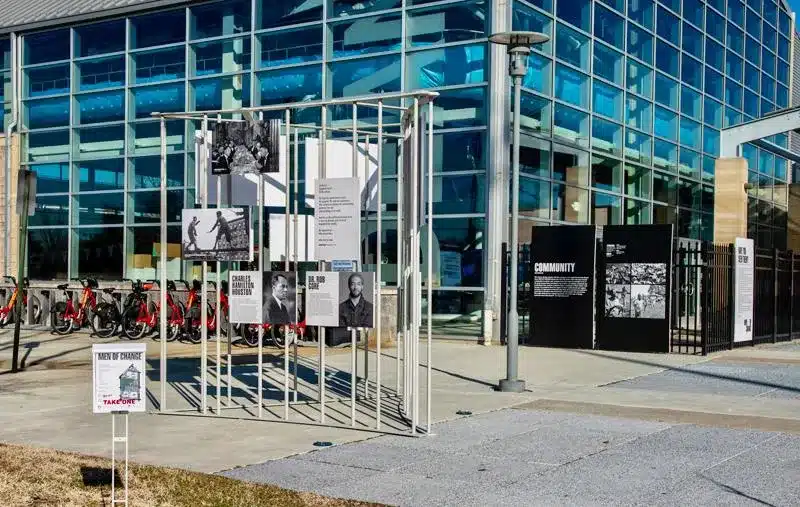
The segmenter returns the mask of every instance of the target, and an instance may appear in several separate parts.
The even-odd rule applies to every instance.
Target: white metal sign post
[[[128,417],[130,412],[146,412],[146,344],[97,344],[92,346],[93,382],[92,395],[93,414],[112,414],[112,446],[111,469],[112,484],[111,499],[112,505],[119,503],[127,505],[128,499],[129,424]],[[124,444],[124,497],[118,500],[116,490],[116,446],[119,442]],[[117,435],[116,418],[120,415],[124,417],[124,434]]]
[[[734,296],[735,300],[734,307],[734,343],[753,341],[754,290],[754,264],[755,260],[753,239],[736,238],[734,243],[735,253],[734,257],[735,271]]]

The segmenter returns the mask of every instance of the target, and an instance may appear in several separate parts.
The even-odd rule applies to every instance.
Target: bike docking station
[[[93,414],[111,414],[112,436],[111,471],[111,505],[119,504],[128,505],[129,425],[129,413],[134,412],[146,412],[146,344],[139,344],[123,343],[119,344],[96,344],[92,346],[93,396],[92,395]],[[117,444],[124,444],[124,496],[117,499],[117,459],[116,454]],[[117,435],[117,417],[122,417],[124,422],[124,433]]]
[[[423,256],[427,259],[425,283],[427,302],[433,301],[433,225],[434,101],[438,92],[420,91],[210,111],[153,113],[161,122],[161,209],[160,286],[167,284],[167,121],[184,120],[195,127],[196,207],[182,210],[181,261],[201,263],[202,287],[208,283],[208,262],[216,262],[216,305],[220,308],[220,281],[227,276],[230,313],[226,356],[223,363],[220,325],[216,326],[216,349],[209,366],[207,312],[201,309],[199,372],[182,359],[169,360],[166,340],[161,340],[158,374],[159,396],[155,414],[267,421],[344,428],[388,434],[416,436],[431,435],[432,307],[427,305],[427,322],[423,322]],[[257,357],[233,354],[232,325],[258,327]],[[397,287],[396,328],[383,322],[385,297],[382,280]],[[396,178],[396,211],[384,221],[384,173]],[[393,228],[397,239],[396,264],[390,267],[383,242]],[[267,349],[264,344],[265,330],[283,332],[283,343]],[[297,352],[301,337],[304,346],[317,346],[316,356]],[[167,334],[167,311],[159,313],[161,337]],[[395,354],[382,348],[382,341],[396,342]],[[422,367],[420,350],[424,335],[427,359]],[[208,293],[203,290],[199,308],[208,307]],[[309,328],[317,328],[316,345],[308,338]],[[160,291],[160,308],[166,308],[166,292]],[[370,253],[370,236],[375,236],[376,251]],[[350,346],[349,358],[339,346]],[[282,213],[266,212],[281,207]]]

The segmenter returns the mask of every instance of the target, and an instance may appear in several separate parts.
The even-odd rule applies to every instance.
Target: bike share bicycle
[[[184,280],[178,280],[185,285],[188,293],[187,297],[185,318],[183,335],[192,343],[197,344],[202,341],[200,306],[200,294],[202,290],[202,283],[195,279],[190,286],[188,282]],[[227,293],[227,285],[223,282],[220,292],[221,322],[220,334],[227,336],[228,331],[229,313],[229,307]],[[217,314],[215,309],[209,301],[206,305],[207,317],[206,328],[209,336],[216,331],[217,323]],[[217,284],[213,281],[209,282],[215,290]]]
[[[58,290],[62,290],[67,301],[60,301],[55,304],[51,314],[51,327],[56,334],[63,335],[69,334],[81,328],[87,324],[92,328],[93,334],[105,338],[112,336],[116,328],[116,324],[113,320],[111,311],[112,304],[103,302],[98,304],[94,290],[99,288],[97,281],[88,277],[85,282],[81,279],[75,278],[71,281],[78,281],[82,286],[81,296],[77,308],[73,304],[72,292],[68,283],[57,285]],[[104,288],[103,292],[110,294],[114,293],[114,288]]]
[[[31,304],[32,317],[31,324],[39,324],[41,319],[42,307],[39,299],[34,295],[28,295],[29,279],[23,278],[22,302],[21,317],[20,324],[27,324],[28,309],[28,305]],[[4,280],[10,280],[14,287],[12,294],[7,304],[0,308],[0,328],[14,321],[15,311],[15,304],[20,292],[20,288],[16,280],[13,276],[4,276]]]
[[[159,320],[160,304],[148,300],[147,292],[157,286],[157,281],[150,281],[143,283],[138,280],[132,284],[132,291],[126,300],[122,314],[121,322],[123,335],[132,340],[139,339],[159,326]],[[166,296],[167,312],[167,341],[173,341],[180,335],[185,313],[185,309],[182,303],[173,297],[173,292],[177,290],[174,281],[168,279]]]

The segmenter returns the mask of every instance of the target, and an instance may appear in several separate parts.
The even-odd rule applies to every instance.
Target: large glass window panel
[[[124,195],[121,191],[111,193],[102,193],[78,194],[74,199],[76,209],[72,211],[77,214],[77,223],[80,225],[105,225],[122,224],[124,216]]]
[[[774,172],[774,155],[763,149],[759,151],[759,172],[772,176]]]
[[[588,71],[590,63],[590,55],[591,43],[588,37],[576,31],[561,23],[558,23],[556,31],[556,56],[560,59]]]
[[[451,286],[474,287],[482,287],[483,255],[483,244],[485,222],[484,218],[470,218],[442,219],[433,219],[433,230],[435,239],[438,244],[440,252],[453,252],[461,257],[461,271],[460,284],[455,283]]]
[[[731,78],[739,82],[743,82],[744,75],[744,71],[743,60],[732,52],[728,51],[726,56],[726,74]]]
[[[627,125],[648,132],[652,132],[652,104],[648,101],[629,94],[626,98],[626,114],[625,116]]]
[[[719,44],[709,38],[706,38],[706,47],[705,60],[708,65],[721,72],[725,70],[724,61],[725,51],[721,44]]]
[[[744,20],[745,16],[745,7],[744,3],[740,0],[728,0],[727,7],[727,12],[728,18],[741,27],[745,26]]]
[[[726,44],[729,50],[732,50],[742,55],[744,54],[744,34],[742,30],[741,30],[731,23],[728,23],[727,28]]]
[[[787,160],[779,157],[775,157],[775,162],[774,168],[775,170],[774,175],[778,180],[786,181],[787,177]]]
[[[427,46],[475,39],[484,37],[486,32],[486,1],[465,2],[430,8],[410,10],[406,26],[407,40],[410,46]],[[355,39],[350,45],[359,44],[360,39],[369,39],[388,40],[396,31],[399,39],[400,27],[400,19],[398,14],[396,27],[392,26],[392,15],[379,18],[369,18],[372,22],[366,26],[365,20],[360,18],[357,22],[344,25],[350,27],[349,33],[341,34],[345,46],[350,38]],[[521,4],[522,19],[528,20],[534,15],[532,10]],[[337,35],[338,24],[334,32],[334,51],[336,51]],[[515,3],[515,21],[519,23],[517,12]],[[382,47],[389,49],[386,42]],[[381,9],[385,8],[385,4],[381,4]],[[388,34],[383,37],[376,34]],[[537,12],[536,16],[541,17]]]
[[[745,64],[744,84],[751,89],[756,92],[758,92],[760,88],[760,76],[761,74],[757,68],[749,64]]]
[[[80,61],[76,66],[76,78],[79,91],[86,91],[114,87],[125,86],[125,60],[124,56],[110,57]]]
[[[774,111],[775,107],[774,103],[771,102],[765,99],[761,99],[761,105],[762,115],[766,115]]]
[[[590,172],[590,156],[588,152],[558,144],[553,144],[553,179],[563,181],[575,185],[581,185],[585,186],[589,184]]]
[[[589,191],[584,189],[568,185],[554,183],[552,186],[553,202],[553,219],[564,222],[586,224],[589,220]]]
[[[789,103],[789,92],[787,87],[781,85],[777,85],[776,96],[777,108],[786,108]]]
[[[36,195],[35,206],[36,210],[34,215],[29,218],[29,225],[32,227],[49,226],[68,225],[69,213],[69,197],[66,195],[48,196]]]
[[[790,16],[787,12],[780,8],[779,13],[779,29],[781,34],[787,37],[790,37],[792,32],[792,20]]]
[[[654,166],[663,169],[674,171],[677,169],[678,157],[678,150],[677,145],[658,139],[654,139]]]
[[[788,86],[789,82],[789,65],[784,62],[779,60],[777,64],[776,77],[778,82],[784,85]]]
[[[648,98],[652,98],[653,88],[653,69],[632,60],[628,59],[626,67],[626,79],[628,90]]]
[[[723,120],[724,110],[722,104],[706,96],[704,104],[704,122],[717,128],[723,128]]]
[[[591,30],[590,22],[591,16],[591,8],[592,4],[591,0],[573,0],[565,2],[563,1],[557,3],[556,13],[558,18],[567,22],[588,32]]]
[[[653,46],[654,48],[653,36],[647,32],[631,24],[628,24],[628,36],[627,43],[628,53],[650,64],[653,62]]]
[[[250,74],[198,80],[191,82],[193,103],[189,106],[198,111],[209,110],[232,109],[240,107],[250,107]]]
[[[94,127],[86,127],[75,129],[75,137],[74,141],[78,149],[77,158],[113,157],[125,155],[125,127],[122,123],[115,125],[106,125]]]
[[[702,98],[701,94],[687,87],[683,86],[681,88],[681,112],[699,121],[702,116]]]
[[[763,9],[762,14],[765,21],[777,27],[778,25],[778,11],[777,7],[773,1],[767,0],[763,0]]]
[[[645,198],[650,198],[651,176],[651,170],[648,168],[631,164],[626,164],[624,173],[625,183],[625,193],[630,196]]]
[[[481,171],[486,169],[484,153],[485,149],[485,137],[483,132],[453,132],[434,135],[434,173],[457,171]],[[459,150],[447,150],[448,146],[460,146]]]
[[[751,144],[744,144],[742,147],[742,157],[747,161],[749,170],[754,171],[758,170],[758,149]]]
[[[790,56],[790,44],[789,39],[782,36],[778,36],[777,41],[777,55],[784,59],[788,61]]]
[[[702,165],[701,157],[699,153],[685,148],[681,148],[679,157],[679,171],[681,175],[699,179],[701,177]]]
[[[125,35],[126,31],[124,18],[111,21],[87,25],[79,25],[74,28],[75,32],[75,57],[88,57],[107,53],[120,52],[125,50]]]
[[[360,18],[356,20],[336,23],[330,27],[332,51],[332,58],[364,55],[377,52],[399,50],[401,46],[402,32],[402,15],[398,12],[372,18]],[[443,41],[436,41],[432,43],[445,42]],[[422,43],[417,45],[430,45]]]
[[[521,177],[519,181],[520,183],[519,206],[520,216],[531,218],[536,218],[549,219],[551,206],[550,200],[551,196],[551,186],[550,182],[525,177]]]
[[[628,17],[633,20],[649,29],[653,29],[654,4],[653,0],[627,0],[628,8]]]
[[[630,225],[651,224],[650,207],[650,202],[641,201],[634,199],[625,199],[625,224]]]
[[[712,10],[706,10],[706,33],[721,42],[725,42],[725,21],[722,16],[721,16]],[[698,10],[702,15],[702,6]],[[683,15],[687,15],[686,11]]]
[[[677,46],[680,46],[680,22],[679,18],[668,11],[659,5],[656,20],[657,25],[656,30],[658,35],[666,40],[671,42]]]
[[[321,21],[323,13],[323,0],[257,0],[257,28],[262,29],[289,25],[306,22],[317,21]]]
[[[251,43],[250,38],[235,38],[196,44],[192,46],[193,56],[193,63],[192,68],[194,76],[202,76],[221,73],[236,72],[251,69]]]
[[[658,41],[656,45],[656,65],[657,69],[667,73],[675,77],[679,77],[680,65],[680,59],[679,52],[675,49],[661,41]]]
[[[676,177],[664,174],[654,170],[653,175],[653,199],[662,202],[673,205],[677,204],[677,179]]]
[[[321,99],[322,85],[322,68],[320,65],[296,67],[257,73],[260,93],[260,105],[275,104],[315,100]]]
[[[643,163],[649,163],[651,160],[652,138],[649,136],[630,129],[626,129],[625,134],[625,155],[629,160],[636,161]]]
[[[124,90],[77,95],[77,106],[75,124],[88,124],[106,122],[121,121],[125,119],[124,98]]]
[[[225,2],[194,6],[190,10],[190,36],[192,40],[242,33],[250,30],[251,11],[250,13],[251,4],[249,0],[226,0]]]
[[[623,127],[619,124],[596,117],[592,118],[592,148],[598,151],[602,151],[618,155],[622,155],[623,139]]]
[[[486,174],[474,174],[472,175],[442,176],[434,176],[433,193],[433,209],[435,214],[480,213],[485,211],[485,188]]]
[[[682,46],[683,50],[691,54],[700,59],[703,59],[703,35],[701,31],[691,26],[684,22],[683,25]]]
[[[158,223],[160,220],[160,191],[129,192],[129,210],[132,214],[131,218],[133,223]],[[184,201],[183,190],[167,190],[167,222],[180,222]]]
[[[520,173],[549,179],[550,175],[551,146],[550,142],[532,136],[522,135],[520,142]]]
[[[10,39],[0,40],[0,68],[6,69],[11,68],[11,50]]]
[[[185,41],[186,35],[185,8],[168,11],[161,11],[157,13],[134,17],[130,18],[131,28],[131,48],[134,49],[164,45]]]
[[[27,167],[36,173],[36,194],[48,194],[60,192],[69,192],[69,164],[51,164],[36,164]]]
[[[592,107],[594,112],[619,121],[623,120],[623,109],[622,105],[623,97],[623,90],[606,84],[598,80],[595,80],[593,86]]]
[[[702,90],[703,66],[699,61],[685,54],[682,57],[682,71],[681,78],[683,82],[698,89]]]
[[[521,2],[513,2],[512,25],[512,29],[516,31],[530,31],[543,33],[552,38],[553,23],[551,18],[529,7]],[[552,43],[549,41],[542,44],[536,45],[534,49],[548,53],[552,53]],[[529,3],[537,4],[537,0]],[[414,15],[414,11],[411,11],[411,15]]]
[[[603,190],[616,192],[620,192],[622,188],[622,163],[617,160],[605,157],[596,156],[592,155],[591,183],[593,187]]]
[[[677,141],[678,137],[678,115],[671,111],[661,107],[655,106],[654,123],[654,132],[656,136],[668,139],[668,140]]]
[[[61,64],[52,66],[34,68],[26,71],[27,93],[27,97],[39,97],[51,95],[69,93],[70,89],[70,72],[68,64]]]
[[[625,0],[599,0],[606,5],[610,7],[620,13],[625,13]]]
[[[625,48],[623,43],[624,35],[625,23],[622,17],[610,10],[596,4],[594,15],[594,36],[622,50]]]
[[[622,222],[622,198],[600,192],[592,192],[592,210],[591,223],[599,226],[621,224]]]
[[[63,280],[68,277],[67,269],[68,251],[68,229],[39,229],[29,230],[28,237],[28,277],[32,279],[52,279]]]
[[[521,93],[521,115],[520,122],[521,128],[537,132],[548,133],[551,131],[553,108],[553,101],[528,93]]]
[[[161,150],[160,121],[150,121],[146,122],[138,122],[132,125],[132,129],[133,139],[131,145],[131,153],[136,155],[151,154],[159,154]],[[180,120],[171,120],[166,122],[166,148],[168,153],[184,149],[185,130],[184,121]]]
[[[764,72],[772,76],[776,75],[775,74],[775,68],[776,58],[774,54],[765,48],[762,53],[762,63],[761,67]]]
[[[724,79],[722,75],[714,70],[710,67],[706,67],[705,78],[705,92],[710,95],[720,100],[723,100],[724,94]]]
[[[761,80],[761,92],[762,96],[768,100],[774,100],[775,94],[775,80],[772,78],[762,73]]]
[[[486,120],[486,87],[481,87],[441,91],[434,103],[434,122],[436,128],[459,128],[484,125]]]
[[[60,127],[68,126],[70,122],[69,113],[69,97],[61,97],[52,99],[43,99],[27,101],[24,107],[26,115],[25,122],[29,129]]]
[[[159,276],[158,270],[160,257],[154,255],[160,251],[160,227],[156,226],[127,227],[126,277],[133,279],[153,279]],[[171,279],[180,277],[180,263],[171,261],[180,261],[180,253],[168,248],[168,261],[167,276]],[[181,226],[168,226],[167,231],[167,244],[180,244],[181,238]],[[173,257],[175,253],[179,255]]]
[[[24,62],[26,65],[30,65],[65,60],[70,59],[70,33],[69,29],[55,30],[25,35]]]
[[[703,127],[703,150],[707,153],[711,154],[715,156],[720,156],[720,134],[717,130],[707,127]]]
[[[90,227],[92,228],[72,229],[74,250],[77,254],[78,272],[76,276],[110,280],[118,280],[122,277],[123,259],[122,247],[123,243],[123,227],[105,228]],[[73,257],[73,262],[77,261]]]
[[[354,15],[365,14],[375,11],[398,8],[402,5],[402,0],[389,0],[384,2],[376,1],[363,2],[355,3],[350,0],[329,0],[328,17],[345,17]]]
[[[595,41],[593,56],[593,68],[595,76],[601,77],[622,86],[623,82],[623,54],[618,52],[601,43]]]
[[[63,160],[69,158],[70,147],[69,130],[58,130],[56,131],[34,131],[28,133],[27,160],[33,162],[37,161],[58,160]]]
[[[702,179],[705,181],[714,181],[715,170],[716,156],[703,156]]]
[[[183,82],[153,86],[141,87],[132,90],[132,96],[134,118],[149,118],[153,112],[179,112],[184,110],[185,106],[185,86]]]
[[[554,106],[554,123],[553,132],[554,136],[574,142],[584,146],[588,146],[589,134],[589,115],[585,113],[561,104],[556,103]]]
[[[77,164],[78,178],[79,182],[78,191],[84,191],[120,190],[124,188],[125,168],[125,161],[121,158],[97,160],[82,161]]]
[[[555,97],[580,107],[588,108],[589,100],[589,76],[564,65],[556,64],[554,93]]]
[[[703,27],[703,18],[704,6],[700,0],[682,0],[682,10],[684,18],[702,30]],[[678,4],[678,0],[674,0],[674,5],[670,7],[677,13],[682,12]],[[661,3],[669,5],[670,1],[665,1]]]
[[[407,89],[425,89],[451,85],[483,83],[486,79],[485,70],[487,61],[485,57],[486,44],[463,45],[412,53],[407,56]],[[359,60],[353,63],[345,62],[330,65],[334,72],[334,97],[340,96],[337,92],[337,67],[341,66],[338,72],[339,79],[355,85],[362,91],[354,94],[377,93],[384,91],[399,91],[399,55],[389,55],[370,60]],[[397,81],[391,81],[384,77],[392,66],[397,66]],[[351,75],[345,75],[342,69],[348,69]],[[378,75],[381,83],[373,83]],[[346,91],[343,95],[355,95]],[[361,79],[356,78],[363,75]]]
[[[171,79],[183,79],[186,75],[186,52],[182,45],[176,48],[158,49],[133,53],[131,60],[132,64],[131,69],[132,74],[131,81],[135,84],[154,83],[158,81],[167,81]]]
[[[761,47],[760,43],[756,40],[750,37],[746,37],[745,53],[745,57],[747,61],[759,67],[761,60]]]
[[[524,76],[522,86],[530,89],[535,90],[547,95],[551,95],[552,89],[552,61],[545,56],[533,53],[528,57],[528,69],[526,75]]]
[[[745,26],[747,33],[759,41],[761,38],[761,20],[758,15],[754,12],[748,9],[745,16],[746,18],[746,24]]]
[[[260,58],[260,68],[299,63],[314,62],[322,59],[323,45],[322,46],[323,30],[322,25],[309,27],[295,28],[271,32],[260,36],[261,53]]]
[[[774,28],[773,28],[768,25],[764,24],[763,29],[762,42],[766,48],[773,52],[777,52],[777,33]]]
[[[680,122],[680,141],[683,145],[698,149],[701,149],[701,129],[700,124],[685,117],[681,117]]]
[[[161,160],[160,156],[145,156],[143,157],[134,157],[129,159],[129,185],[133,188],[137,189],[146,188],[159,188],[161,180]],[[167,187],[183,186],[184,182],[184,154],[172,154],[167,156]]]

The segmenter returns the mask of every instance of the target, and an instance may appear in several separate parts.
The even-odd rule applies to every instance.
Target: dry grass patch
[[[0,443],[0,498],[6,507],[52,506],[110,506],[110,460],[95,457],[37,448]],[[129,471],[129,506],[168,506],[249,507],[262,506],[299,507],[350,507],[374,505],[360,502],[332,499],[309,493],[300,493],[272,486],[251,484],[224,477],[161,467],[131,464]],[[124,470],[120,469],[116,477],[124,477]]]

